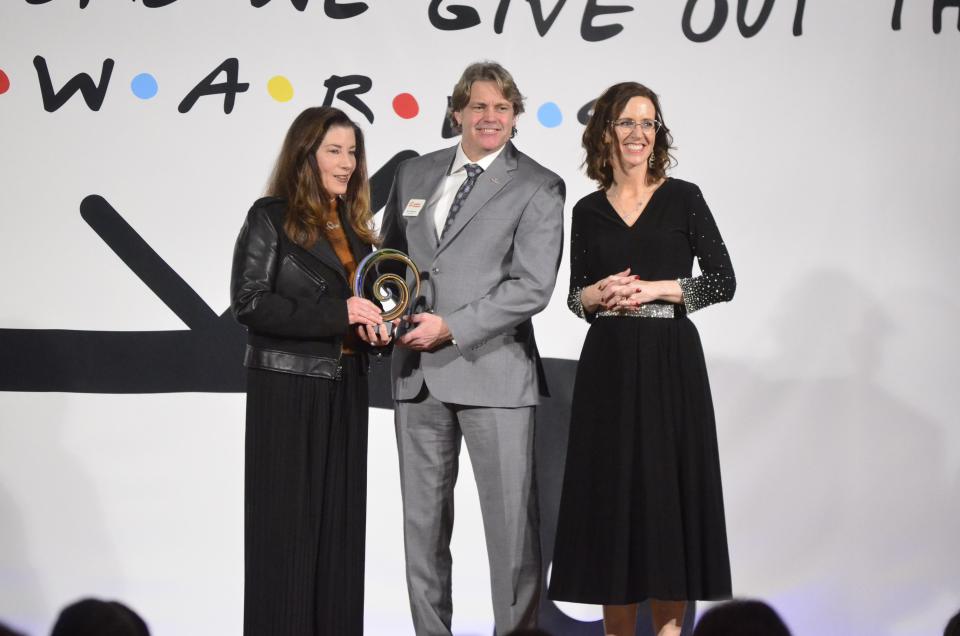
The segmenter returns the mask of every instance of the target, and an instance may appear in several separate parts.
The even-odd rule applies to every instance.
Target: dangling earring
[[[648,159],[648,167],[651,169],[655,168],[655,159],[654,154],[652,151]]]

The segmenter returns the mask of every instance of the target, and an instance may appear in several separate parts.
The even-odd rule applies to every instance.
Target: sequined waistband
[[[627,317],[650,318],[675,318],[678,316],[677,305],[671,304],[650,303],[641,305],[639,307],[620,311],[606,310],[598,312],[596,316],[611,317]]]

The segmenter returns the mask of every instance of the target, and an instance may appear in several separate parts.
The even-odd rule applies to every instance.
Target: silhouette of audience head
[[[958,611],[950,620],[947,624],[944,630],[943,636],[960,636],[960,611]]]
[[[24,636],[22,633],[14,631],[14,630],[3,623],[0,623],[0,636]]]
[[[790,630],[774,609],[764,602],[756,600],[734,600],[713,607],[703,614],[693,630],[694,636],[790,636]]]
[[[60,613],[50,636],[150,636],[149,629],[143,619],[130,608],[119,602],[87,598],[78,601],[64,608]]]

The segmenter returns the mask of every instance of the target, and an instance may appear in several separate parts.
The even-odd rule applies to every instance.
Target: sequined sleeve
[[[582,214],[575,206],[572,217],[570,239],[570,282],[567,303],[568,307],[573,313],[589,322],[593,322],[594,314],[585,311],[581,301],[582,290],[593,282],[589,278],[587,243],[583,234]]]
[[[730,258],[717,226],[700,190],[696,188],[688,201],[689,217],[689,230],[688,237],[692,252],[697,259],[701,275],[678,280],[683,294],[683,301],[688,314],[713,304],[731,300],[735,293],[736,281]]]

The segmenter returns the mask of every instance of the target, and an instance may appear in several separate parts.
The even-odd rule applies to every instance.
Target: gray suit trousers
[[[534,463],[534,407],[505,408],[464,406],[437,401],[425,388],[416,400],[396,402],[395,421],[399,454],[404,516],[404,536],[408,588],[415,631],[418,636],[450,636],[452,612],[451,581],[452,558],[449,548],[454,516],[454,488],[458,473],[461,439],[466,441],[477,483],[489,562],[496,634],[503,635],[519,628],[535,627],[541,586],[539,524]]]

